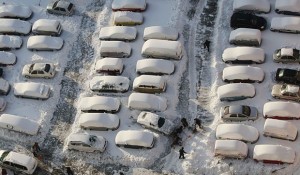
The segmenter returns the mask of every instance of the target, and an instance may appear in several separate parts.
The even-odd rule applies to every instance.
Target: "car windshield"
[[[0,158],[0,160],[2,163],[4,159],[9,153],[9,151],[5,151]]]
[[[242,113],[247,116],[251,116],[250,115],[251,110],[249,106],[243,106],[242,109]]]
[[[70,4],[68,7],[68,11],[72,11],[71,10],[73,6],[73,4]]]
[[[45,72],[49,72],[50,68],[51,68],[50,65],[51,64],[45,64],[44,72],[45,70]]]
[[[30,64],[29,72],[32,72],[34,65],[33,63],[31,66]]]
[[[160,117],[158,120],[158,127],[160,128],[164,125],[165,121],[165,118]]]

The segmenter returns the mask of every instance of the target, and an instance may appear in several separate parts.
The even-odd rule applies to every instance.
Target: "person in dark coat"
[[[184,154],[187,152],[184,151],[184,147],[183,147],[179,150],[180,156],[179,154],[179,159],[182,159],[180,158],[185,159]]]
[[[188,123],[186,118],[182,118],[181,121],[182,125],[184,128],[188,127]]]
[[[5,171],[7,170],[3,168],[1,172],[1,175],[8,175],[7,171]]]
[[[204,48],[207,48],[208,52],[210,51],[210,41],[208,40],[207,39],[204,43]]]
[[[67,175],[74,175],[74,173],[69,166],[68,168],[67,166]]]
[[[36,141],[32,147],[32,151],[34,152],[38,152],[41,151],[41,150],[37,142]]]
[[[201,124],[201,120],[197,118],[195,118],[194,120],[194,124],[193,127],[194,125],[193,133],[196,133],[197,131],[197,126],[201,129],[203,129]]]

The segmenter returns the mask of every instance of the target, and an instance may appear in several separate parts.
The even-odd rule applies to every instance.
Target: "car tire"
[[[121,145],[117,144],[116,145],[117,147],[121,147]]]
[[[43,77],[46,79],[51,79],[51,77],[45,76],[47,77]]]

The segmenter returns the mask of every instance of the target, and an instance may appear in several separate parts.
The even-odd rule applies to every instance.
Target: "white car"
[[[263,49],[261,48],[250,47],[242,46],[243,47],[238,47],[228,48],[224,50],[222,56],[222,60],[226,63],[239,64],[243,63],[244,64],[249,64],[253,63],[260,64],[264,62],[265,58],[265,54]]]
[[[101,113],[84,113],[79,116],[79,120],[78,122],[81,128],[85,129],[94,130],[114,130],[118,129],[119,125],[120,125],[120,121],[119,117],[115,114]]]
[[[300,119],[300,104],[295,102],[285,101],[272,101],[265,103],[263,109],[263,116],[266,118],[280,119],[284,120],[293,119]]]
[[[300,1],[298,0],[276,0],[275,7],[275,12],[280,14],[291,15],[299,16],[300,14]]]
[[[63,43],[64,43],[63,39],[59,37],[46,36],[42,35],[37,35],[39,36],[30,36],[27,42],[27,47],[28,49],[33,51],[36,50],[51,50],[49,51],[55,50],[59,50],[63,47]]]
[[[232,31],[231,31],[229,39],[229,43],[232,44],[240,46],[260,46],[262,38],[261,35],[261,31],[257,29],[245,28],[238,28]]]
[[[29,78],[45,78],[50,79],[48,78],[53,78],[55,74],[55,68],[54,64],[50,63],[35,63],[31,64],[27,64],[23,67],[22,74],[24,77]]]
[[[30,18],[32,14],[32,10],[29,7],[21,5],[1,5],[0,8],[0,18],[11,18],[26,19]]]
[[[67,145],[68,149],[72,149],[80,151],[91,152],[97,151],[104,152],[106,148],[107,144],[107,142],[105,138],[101,136],[89,135],[91,134],[83,133],[72,133],[74,134],[70,134],[67,139]]]
[[[144,40],[153,39],[172,40],[177,40],[179,35],[178,31],[174,28],[161,26],[149,26],[151,27],[147,27],[144,29],[144,33],[143,38]]]
[[[238,140],[242,141],[249,142],[253,143],[257,141],[259,137],[259,133],[257,129],[254,127],[242,124],[219,124],[216,130],[216,137],[217,139],[228,140]]]
[[[217,140],[215,141],[214,156],[219,156],[227,158],[234,158],[243,159],[247,157],[248,155],[248,148],[247,144],[241,141],[237,140]]]
[[[273,17],[271,21],[271,25],[270,30],[276,32],[294,33],[298,34],[299,32],[300,34],[300,17]]]
[[[6,50],[17,49],[21,48],[22,44],[22,38],[18,36],[1,35],[0,36],[0,50]]]
[[[133,93],[129,96],[128,101],[128,107],[131,109],[141,110],[156,111],[165,111],[167,108],[167,99],[164,97],[158,96],[153,94],[141,93]]]
[[[0,65],[3,66],[10,65],[14,65],[16,63],[17,59],[17,58],[15,54],[10,52],[0,51]]]
[[[15,83],[14,86],[14,95],[17,97],[25,98],[40,99],[45,100],[49,98],[50,94],[50,88],[49,86],[42,83],[28,82],[25,82],[21,83]]]
[[[7,95],[9,93],[10,89],[10,85],[7,80],[6,80],[2,78],[0,78],[0,95]]]
[[[100,53],[101,57],[110,57],[125,58],[130,56],[131,52],[131,48],[130,44],[126,43],[122,41],[101,41],[100,48]]]
[[[94,96],[90,97],[84,97],[80,100],[79,104],[79,108],[80,108],[82,112],[87,112],[96,113],[100,112],[113,113],[117,113],[120,109],[120,101],[118,98],[101,96]]]
[[[271,4],[270,4],[269,0],[234,0],[233,5],[233,10],[234,12],[241,11],[248,11],[260,13],[269,13],[271,8]]]
[[[31,23],[29,22],[17,19],[10,19],[0,18],[0,34],[9,34],[22,35],[26,35],[30,33],[31,29]]]
[[[229,67],[225,67],[223,70],[222,78],[224,82],[233,83],[252,83],[256,82],[261,83],[264,79],[264,72],[261,68],[257,67],[247,66],[227,66]]]
[[[282,163],[294,163],[296,157],[296,153],[294,149],[292,148],[280,145],[255,145],[253,152],[253,159],[257,161],[261,161],[265,163],[281,164]]]
[[[253,98],[255,95],[255,88],[252,84],[246,83],[231,83],[233,84],[229,84],[223,85],[218,87],[217,92],[218,98],[219,96],[220,101],[232,101],[243,100],[247,98]]]
[[[74,4],[67,1],[61,0],[55,0],[57,1],[53,1],[48,4],[46,8],[47,12],[51,14],[66,15],[72,15],[73,12],[75,7],[74,8]]]
[[[113,0],[112,6],[112,10],[115,11],[128,11],[141,12],[145,10],[146,8],[146,0]]]
[[[277,138],[294,141],[295,139],[296,141],[298,131],[297,127],[291,122],[287,121],[274,119],[269,119],[269,118],[265,120],[264,129],[263,133],[265,137],[266,136]]]
[[[155,130],[163,133],[167,135],[169,135],[173,132],[175,128],[175,124],[171,121],[154,113],[148,112],[143,111],[138,115],[137,122],[138,123],[142,125],[147,128]]]
[[[146,148],[151,149],[154,145],[155,140],[154,137],[153,133],[148,132],[144,131],[132,130],[123,130],[118,132],[115,138],[115,143],[118,147],[122,146],[126,148]]]
[[[141,59],[143,60],[138,60],[136,64],[136,71],[138,74],[142,74],[165,75],[169,75],[175,72],[175,66],[173,62],[169,60],[157,59]]]
[[[108,58],[103,58],[97,61],[95,67],[95,71],[98,73],[105,73],[111,75],[120,75],[123,71],[124,66],[123,62],[121,58],[112,58],[106,57]]]
[[[135,27],[121,26],[112,26],[108,27],[103,27],[101,28],[99,36],[100,40],[115,40],[130,41],[135,39],[137,34],[137,30]]]
[[[47,35],[56,36],[60,36],[62,32],[62,26],[58,20],[48,19],[40,19],[36,21],[35,21],[32,26],[32,33],[36,35]]]
[[[130,81],[127,77],[119,76],[94,76],[90,81],[89,85],[91,90],[93,91],[106,92],[121,92],[123,93],[128,91],[129,87]]]
[[[132,12],[126,11],[122,11],[124,12],[114,12],[114,24],[118,26],[128,26],[141,25],[143,22],[143,17],[142,13]]]

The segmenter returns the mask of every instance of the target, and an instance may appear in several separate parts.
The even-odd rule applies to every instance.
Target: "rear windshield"
[[[50,66],[51,65],[47,64],[45,66],[45,71],[48,72],[49,72],[50,68]]]
[[[250,116],[250,114],[251,110],[249,106],[243,106],[243,110],[242,113],[248,116]]]

